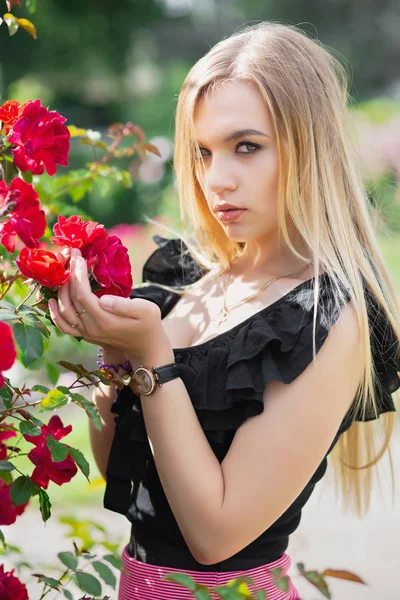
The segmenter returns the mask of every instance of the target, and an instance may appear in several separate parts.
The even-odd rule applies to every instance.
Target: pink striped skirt
[[[289,578],[288,591],[284,591],[278,588],[274,582],[272,569],[281,569],[279,577],[287,576],[291,563],[289,555],[285,553],[277,560],[248,570],[219,572],[186,570],[169,567],[163,567],[144,563],[130,556],[125,548],[122,555],[123,567],[120,578],[118,596],[118,600],[193,600],[194,596],[187,587],[182,586],[172,581],[164,580],[164,576],[170,573],[182,573],[190,576],[197,584],[201,584],[211,588],[221,585],[225,585],[231,580],[243,576],[251,578],[255,584],[246,583],[252,594],[261,589],[267,591],[267,600],[301,600],[298,592]],[[216,600],[221,597],[211,591],[211,597]]]

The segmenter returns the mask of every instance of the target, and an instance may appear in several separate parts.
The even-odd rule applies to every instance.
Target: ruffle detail
[[[185,349],[176,349],[175,360],[180,367],[180,375],[185,385],[203,430],[218,459],[222,462],[237,429],[247,418],[261,414],[264,409],[263,395],[266,383],[276,380],[288,384],[297,378],[313,360],[313,346],[314,280],[302,283],[276,302],[255,314],[241,324],[203,344]],[[121,513],[128,504],[127,482],[142,480],[147,476],[149,464],[153,459],[148,440],[139,397],[128,386],[119,392],[112,409],[117,415],[117,429],[110,457],[108,472],[112,497],[107,504],[119,504]],[[143,269],[144,286],[132,289],[131,297],[143,297],[159,304],[163,318],[181,296],[156,285],[180,286],[199,279],[203,272],[189,254],[181,254],[182,240],[167,240],[158,236],[152,237],[160,247],[147,260]],[[377,393],[378,414],[396,411],[391,394],[400,387],[398,341],[392,328],[372,297],[368,294],[368,307],[373,358],[378,372]],[[320,278],[320,290],[315,333],[315,348],[317,354],[339,317],[344,303],[351,299],[348,290],[342,288],[343,298],[339,297],[330,276],[325,272]],[[341,423],[339,434],[349,428],[353,420],[366,421],[376,418],[375,413],[368,411],[366,415],[351,414],[351,408]],[[118,500],[118,482],[124,480],[124,500]]]
[[[187,388],[201,425],[208,437],[223,442],[224,436],[221,432],[235,430],[248,418],[262,413],[264,409],[264,388],[268,382],[276,380],[288,384],[298,377],[313,360],[313,283],[307,283],[286,296],[281,302],[256,314],[242,326],[227,335],[219,336],[197,352],[194,346],[189,353],[177,353],[176,360],[181,366],[181,376]],[[324,307],[318,310],[315,336],[316,354],[320,350],[332,327],[340,315],[340,306],[332,294],[327,277],[321,276],[320,304]]]
[[[191,255],[185,242],[181,238],[166,239],[157,234],[151,237],[159,247],[152,253],[143,266],[142,275],[143,282],[147,281],[173,287],[181,287],[195,282],[209,271],[201,267],[194,259]]]

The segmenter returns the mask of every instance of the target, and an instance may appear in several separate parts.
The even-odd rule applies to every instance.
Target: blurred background
[[[132,190],[116,185],[101,194],[96,187],[88,193],[67,198],[71,214],[82,214],[102,223],[129,248],[135,282],[140,285],[142,264],[156,246],[150,237],[155,233],[170,237],[146,220],[150,218],[180,232],[179,207],[172,170],[175,107],[181,84],[190,67],[217,42],[244,24],[267,20],[296,25],[332,49],[351,66],[352,115],[369,200],[375,208],[374,225],[389,270],[400,294],[400,69],[400,6],[397,0],[363,2],[359,0],[139,0],[120,0],[114,3],[104,0],[40,0],[36,14],[30,17],[37,27],[37,41],[21,30],[11,38],[5,26],[0,27],[0,87],[1,99],[25,100],[40,98],[43,104],[67,117],[67,123],[106,134],[110,123],[131,121],[144,129],[147,140],[159,147],[161,158],[149,153],[143,162],[137,157],[125,160],[134,181]],[[304,561],[307,568],[340,568],[354,571],[369,583],[368,587],[332,580],[333,599],[362,599],[399,600],[398,582],[400,513],[398,506],[392,504],[389,472],[384,471],[382,492],[377,489],[370,516],[361,521],[342,515],[339,504],[333,497],[329,476],[323,481],[306,507],[300,528],[293,537],[289,550],[293,563]],[[80,474],[70,483],[60,488],[49,486],[55,514],[93,515],[125,542],[129,529],[126,519],[102,509],[103,482],[90,456],[86,416],[73,405],[63,409],[64,421],[73,423],[74,429],[67,442],[81,449],[90,460],[92,467],[92,484],[88,485]],[[30,507],[8,532],[8,540],[20,544],[28,526],[32,534],[25,544],[25,550],[37,559],[37,535],[42,540],[40,556],[49,562],[56,550],[69,549],[64,526],[52,519],[44,532],[38,509]],[[95,368],[96,349],[66,336],[54,336],[51,347],[52,362],[68,359]],[[48,384],[48,370],[32,373],[17,364],[9,376],[15,381]],[[78,169],[92,159],[90,149],[73,140],[69,168]],[[400,483],[399,420],[398,414],[392,452],[398,486]],[[323,597],[308,584],[295,580],[306,599]],[[72,383],[71,374],[61,369],[58,386]],[[28,16],[25,10],[15,6],[13,12],[18,16]]]

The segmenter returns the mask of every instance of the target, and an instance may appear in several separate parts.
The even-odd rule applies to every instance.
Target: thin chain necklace
[[[226,301],[226,297],[228,286],[229,280],[231,276],[231,271],[230,267],[227,271],[227,276],[225,284],[224,295],[224,302],[223,307],[216,317],[210,320],[213,322],[219,319],[219,321],[215,327],[218,327],[225,322],[230,312],[259,295],[268,287],[278,279],[283,278],[287,278],[292,277],[298,275],[304,271],[309,267],[309,263],[299,270],[299,271],[282,276],[276,276],[271,279],[261,286],[261,288],[255,293],[228,307],[227,308]]]

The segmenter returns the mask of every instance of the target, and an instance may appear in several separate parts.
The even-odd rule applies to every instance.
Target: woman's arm
[[[115,431],[115,414],[111,412],[111,407],[116,398],[117,392],[115,385],[110,386],[100,383],[98,388],[94,388],[92,399],[98,409],[101,421],[102,429],[99,430],[95,428],[91,419],[89,421],[89,433],[92,450],[96,463],[103,478],[106,479],[106,470],[110,451]],[[124,363],[128,358],[127,354],[115,348],[114,350],[103,346],[103,359],[106,364],[113,364]]]
[[[115,385],[110,386],[100,383],[98,388],[94,389],[92,398],[98,409],[101,421],[102,429],[99,430],[94,427],[92,419],[89,419],[89,433],[91,446],[95,461],[100,472],[104,479],[106,479],[106,470],[107,464],[115,429],[115,415],[111,411],[111,407],[116,397]]]

